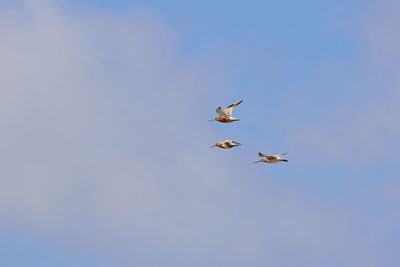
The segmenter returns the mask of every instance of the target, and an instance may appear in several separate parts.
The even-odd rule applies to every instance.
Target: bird
[[[243,100],[241,100],[228,106],[223,110],[219,106],[216,110],[216,114],[217,113],[220,115],[214,118],[214,119],[208,121],[215,121],[213,120],[223,123],[230,123],[241,120],[233,117],[232,114],[234,108],[242,103]]]
[[[288,160],[283,158],[283,156],[287,154],[287,152],[279,155],[264,155],[263,153],[259,152],[258,154],[261,159],[258,161],[252,163],[257,163],[261,162],[266,163],[275,163],[284,162],[288,162]]]
[[[228,149],[241,145],[240,143],[232,140],[223,140],[225,141],[220,141],[218,142],[214,145],[209,148],[218,147],[224,149]]]

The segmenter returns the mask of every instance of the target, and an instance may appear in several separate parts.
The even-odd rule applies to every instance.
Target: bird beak
[[[216,145],[214,145],[209,148],[217,147],[216,146]]]
[[[209,119],[211,120],[207,120],[211,122],[215,120],[213,119]]]
[[[288,160],[284,159],[281,161],[288,162]]]

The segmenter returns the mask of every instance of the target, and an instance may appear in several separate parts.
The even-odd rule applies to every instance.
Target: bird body
[[[241,145],[241,144],[235,141],[231,140],[223,140],[225,141],[220,141],[218,142],[214,145],[209,148],[215,147],[218,147],[224,149],[228,149]]]
[[[287,162],[289,161],[283,158],[283,156],[287,153],[285,153],[278,155],[265,155],[260,152],[258,154],[261,159],[259,161],[253,162],[256,163],[260,162],[267,163],[273,163]]]
[[[214,120],[222,123],[230,123],[241,120],[239,119],[238,119],[231,117],[229,118],[218,116],[214,118]]]
[[[232,114],[234,108],[242,103],[243,100],[240,101],[227,106],[223,111],[221,107],[219,107],[216,109],[216,113],[220,114],[212,120],[211,121],[215,120],[216,121],[223,123],[230,123],[241,120],[233,117]]]

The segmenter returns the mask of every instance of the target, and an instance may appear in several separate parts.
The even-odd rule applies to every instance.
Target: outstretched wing
[[[258,153],[259,157],[267,157],[267,155],[265,155],[260,152]]]
[[[224,144],[228,146],[232,145],[232,142],[228,140],[223,142],[225,143]]]
[[[224,113],[229,116],[232,116],[233,109],[237,106],[241,104],[243,100],[239,100],[241,101],[234,103],[230,105],[224,109]]]
[[[228,117],[226,113],[223,111],[222,111],[221,107],[219,107],[216,109],[216,113],[217,113],[222,117],[227,118]]]

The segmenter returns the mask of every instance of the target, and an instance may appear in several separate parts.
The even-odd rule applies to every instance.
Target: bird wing
[[[264,155],[264,154],[260,152],[258,153],[259,157],[267,157],[267,155]]]
[[[229,140],[225,141],[224,140],[224,144],[228,146],[232,145],[233,142]]]
[[[227,118],[228,117],[226,113],[223,111],[222,111],[221,107],[219,107],[216,109],[216,113],[217,113],[222,117]]]
[[[228,106],[224,109],[224,113],[228,115],[229,116],[231,116],[234,108],[242,103],[243,100],[239,100],[241,101],[232,104]]]

